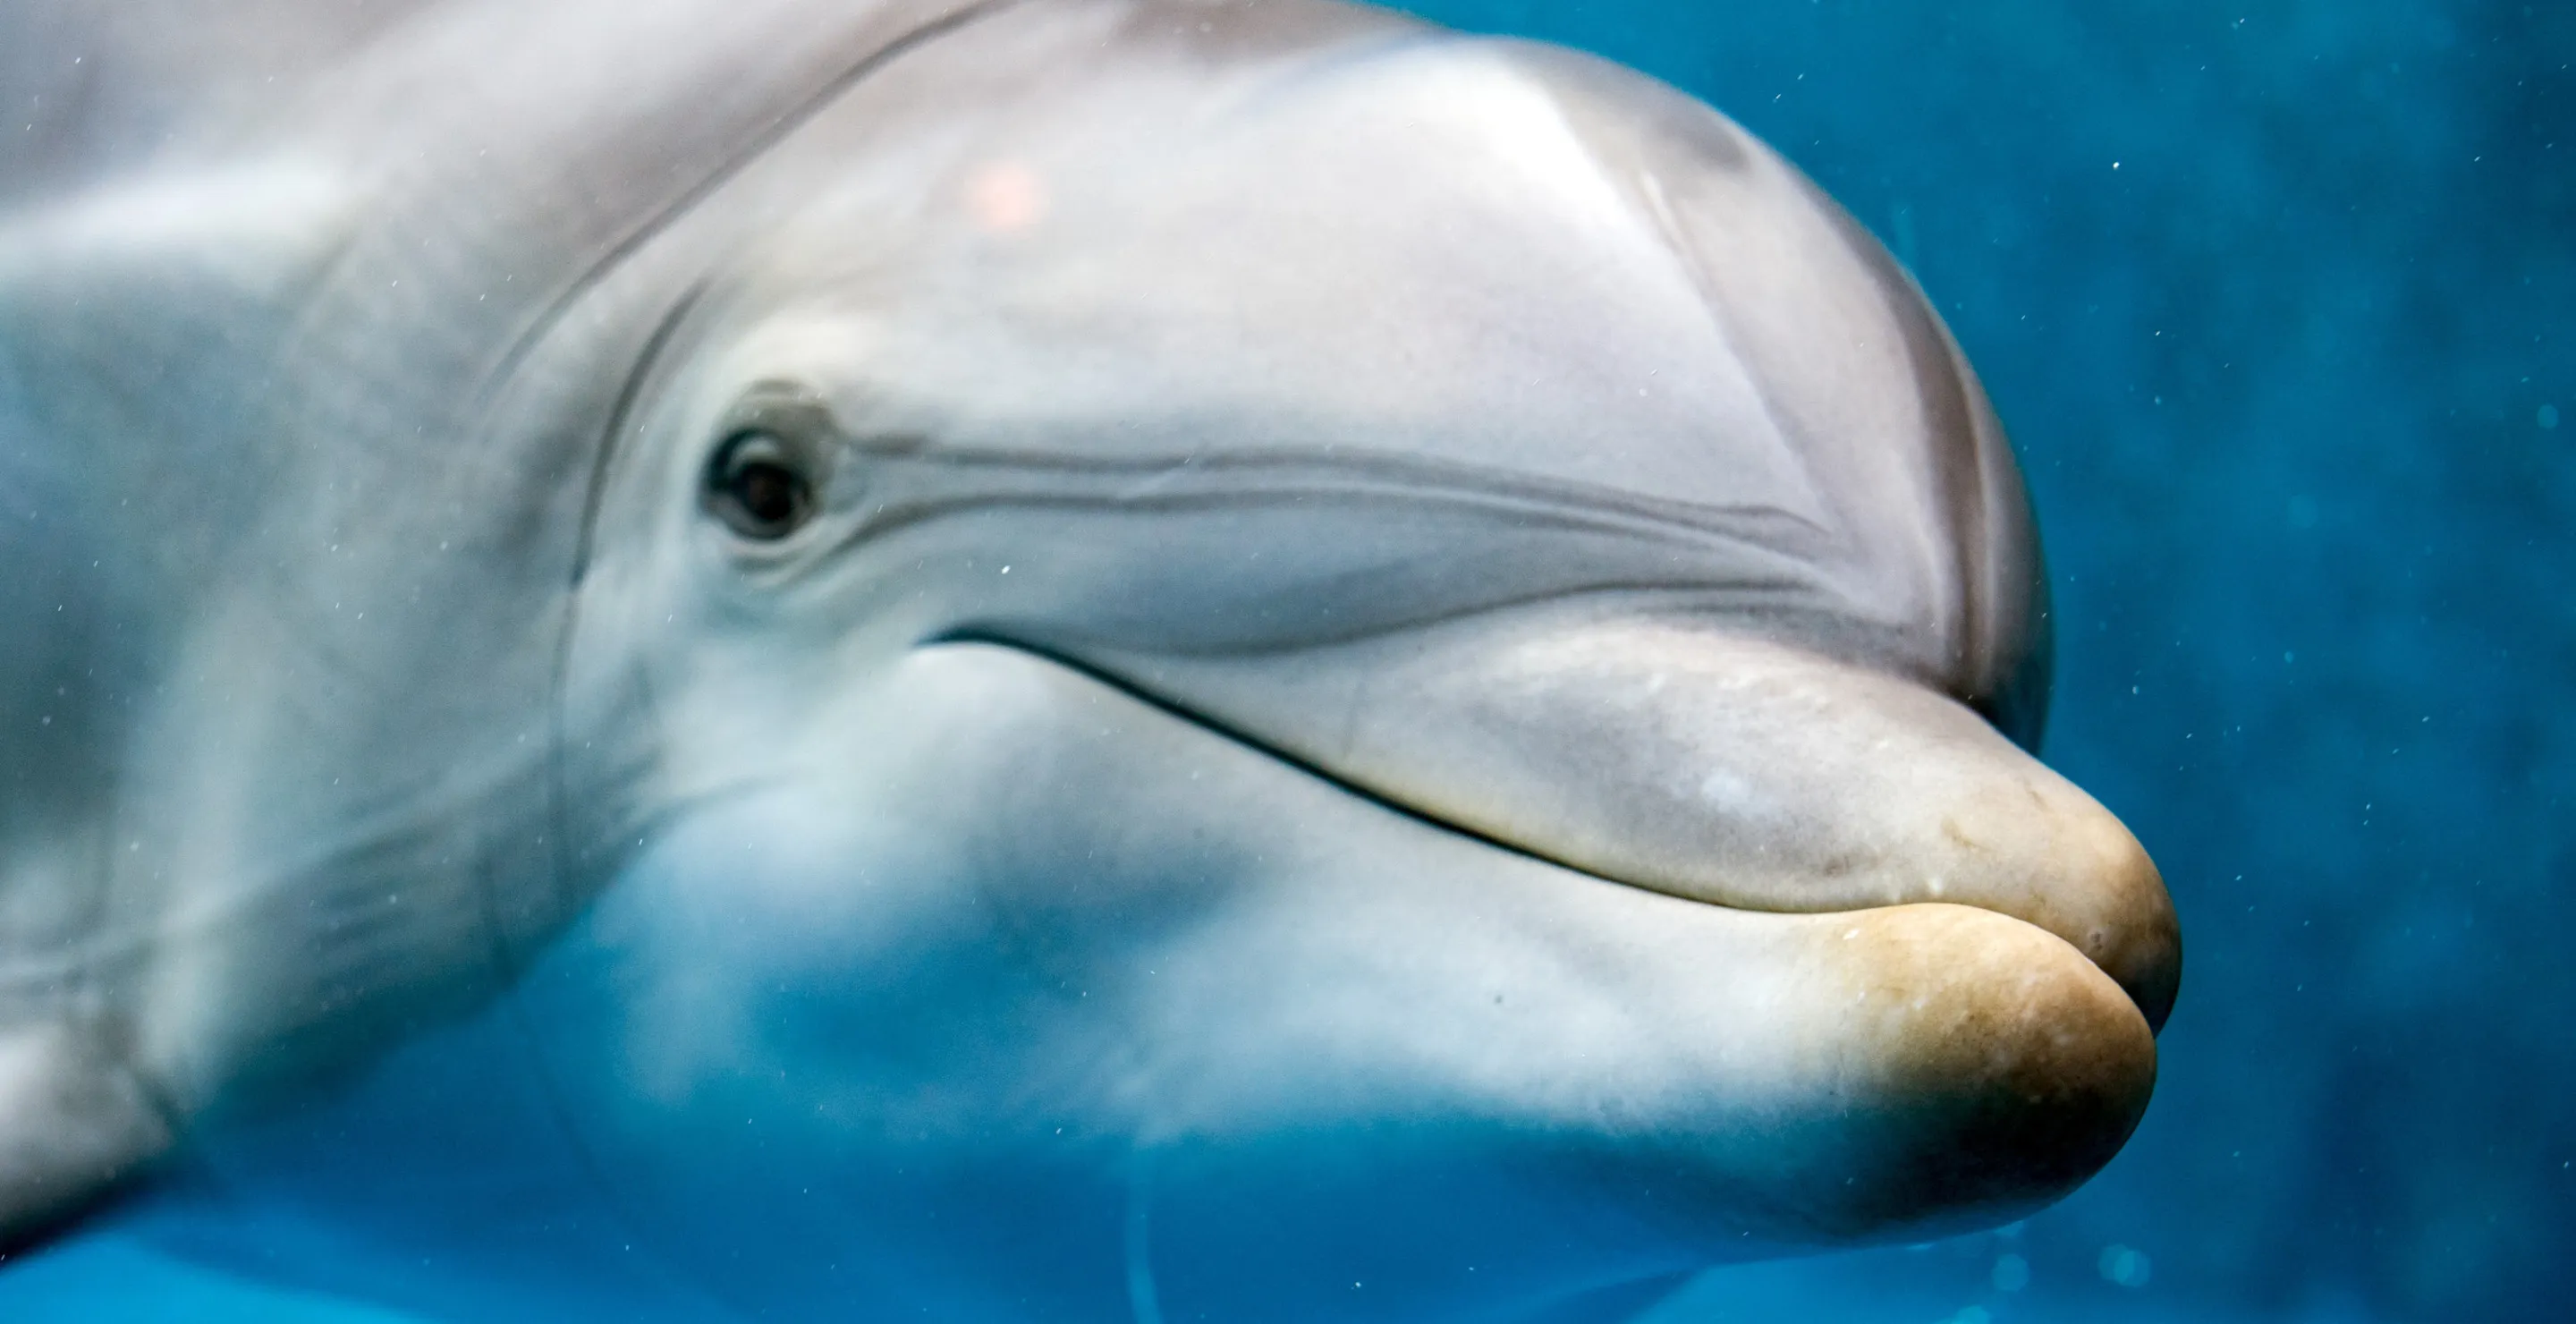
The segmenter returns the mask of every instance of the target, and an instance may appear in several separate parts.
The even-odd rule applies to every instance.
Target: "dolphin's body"
[[[1794,170],[1711,111],[1615,67],[1308,0],[235,0],[225,5],[35,1],[0,19],[11,120],[0,156],[0,1236],[30,1242],[156,1173],[212,1191],[198,1248],[438,1314],[1507,1319],[1605,1316],[1699,1264],[2001,1220],[2062,1194],[2110,1158],[2143,1109],[2180,952],[2161,881],[2118,822],[2027,754],[2047,692],[2043,581],[2015,465],[1972,374],[1912,284]]]

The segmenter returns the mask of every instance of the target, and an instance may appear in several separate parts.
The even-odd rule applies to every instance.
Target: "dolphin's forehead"
[[[852,292],[894,332],[881,364],[893,381],[958,408],[951,435],[1126,457],[1329,446],[1720,506],[1759,505],[1820,519],[1813,483],[1679,257],[1598,166],[1544,89],[1493,53],[1453,51],[1358,58],[1227,94],[1185,82],[1120,90],[1065,117],[1035,118],[967,148],[936,185],[926,223],[907,228]]]
[[[1902,636],[1915,668],[1938,671],[1962,654],[1977,570],[1981,399],[1919,296],[1874,244],[1788,166],[1714,112],[1638,77],[1538,47],[1401,34],[1217,50],[1111,29],[1097,65],[1048,65],[965,116],[909,113],[953,68],[933,58],[864,88],[829,184],[739,268],[736,305],[755,311],[731,358],[740,379],[786,378],[824,395],[854,429],[907,436],[928,454],[1011,456],[1136,474],[1237,464],[1244,485],[1280,484],[1280,466],[1360,470],[1430,497],[1509,492],[1507,519],[1611,520],[1644,531],[1640,563],[1599,566],[1603,583],[1798,582],[1805,609]],[[952,58],[1008,67],[1006,35],[999,51],[964,42]]]

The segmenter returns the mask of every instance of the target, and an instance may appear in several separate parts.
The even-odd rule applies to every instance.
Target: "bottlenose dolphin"
[[[2111,1158],[2146,1106],[2180,946],[2161,879],[2119,821],[2032,756],[2047,695],[2048,606],[2031,520],[2006,437],[1939,317],[1875,242],[1779,156],[1687,96],[1588,57],[1312,0],[234,0],[222,5],[37,1],[0,18],[13,114],[0,162],[0,1232],[24,1245],[154,1180],[201,1192],[195,1251],[434,1313],[1159,1318],[1611,1318],[1699,1265],[2000,1222],[2062,1195]]]

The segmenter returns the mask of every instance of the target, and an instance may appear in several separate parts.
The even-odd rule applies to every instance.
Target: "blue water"
[[[1847,0],[1620,3],[1425,0],[1416,10],[1456,25],[1567,41],[1652,71],[1729,111],[1813,174],[1910,264],[1970,353],[2024,454],[2056,578],[2061,662],[2048,757],[2128,821],[2162,865],[2185,922],[2190,960],[2153,1110],[2125,1154],[2067,1203],[2014,1228],[1935,1244],[1711,1273],[1656,1311],[1654,1320],[2496,1321],[2576,1317],[2576,960],[2576,609],[2576,4],[2481,0],[1920,4]],[[0,1277],[0,1317],[353,1321],[389,1318],[215,1275],[152,1250],[148,1209]]]

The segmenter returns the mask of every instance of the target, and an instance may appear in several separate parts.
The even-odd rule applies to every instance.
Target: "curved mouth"
[[[1490,848],[1546,865],[1591,874],[1581,866],[1555,858],[1505,836],[1445,818],[1349,778],[1328,765],[1242,727],[1193,708],[1074,653],[988,628],[968,627],[946,631],[923,640],[919,646],[980,645],[1020,653],[1087,678],[1170,717],[1321,782],[1354,799],[1439,832],[1472,840]],[[1592,874],[1601,881],[1626,886],[1640,886],[1618,878]]]

